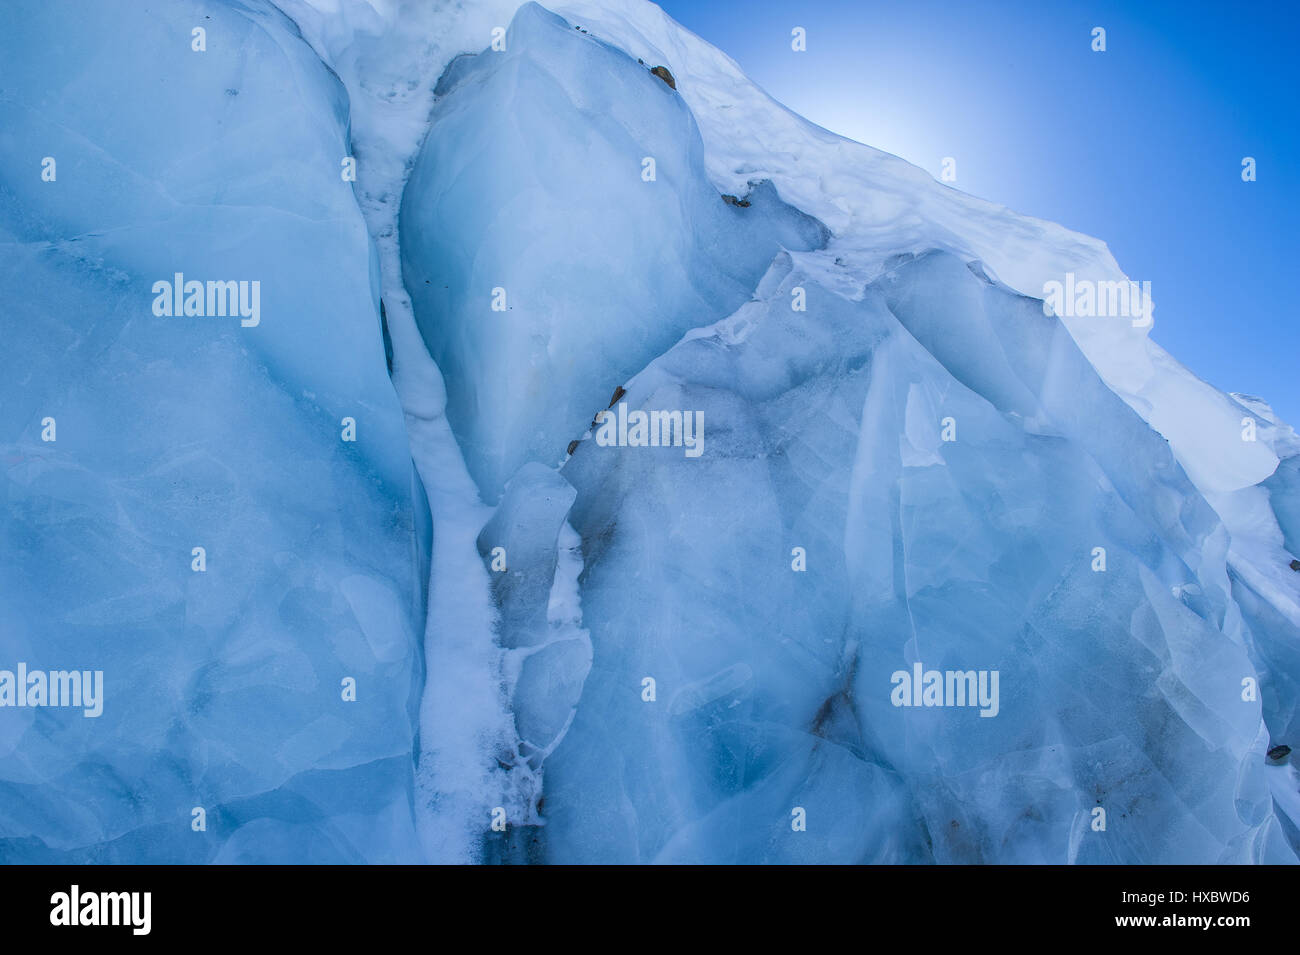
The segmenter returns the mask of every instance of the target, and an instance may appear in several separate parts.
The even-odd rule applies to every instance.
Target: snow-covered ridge
[[[770,179],[786,201],[829,226],[836,240],[817,264],[829,280],[860,288],[875,277],[892,255],[936,248],[981,261],[995,277],[1023,294],[1041,299],[1046,282],[1062,280],[1067,273],[1096,282],[1128,280],[1103,242],[1047,221],[1019,214],[938,183],[926,172],[897,157],[830,132],[789,111],[746,77],[735,61],[684,28],[647,0],[582,0],[551,5],[574,24],[647,63],[668,65],[704,136],[707,169],[719,191],[742,196],[752,180]],[[415,119],[431,102],[431,83],[457,53],[481,51],[489,44],[493,27],[506,27],[520,4],[513,0],[488,0],[470,5],[369,0],[285,0],[279,5],[297,19],[307,38],[340,73],[354,98],[354,131],[360,144],[377,133],[390,157],[411,155],[424,130]],[[1231,400],[1187,370],[1148,337],[1150,330],[1121,319],[1066,318],[1067,326],[1107,384],[1168,440],[1190,477],[1203,491],[1224,492],[1256,484],[1274,471],[1278,458],[1266,444],[1240,442],[1241,411]],[[383,108],[356,103],[358,87]]]

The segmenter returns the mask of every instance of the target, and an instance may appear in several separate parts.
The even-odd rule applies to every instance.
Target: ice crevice
[[[427,5],[422,12],[406,11],[417,23],[404,19],[402,30],[426,27],[426,37],[383,52],[397,55],[394,63],[374,64],[366,55],[366,34],[330,34],[337,21],[320,19],[310,5],[285,3],[284,7],[299,16],[322,59],[334,62],[352,101],[353,149],[359,166],[355,192],[375,245],[385,327],[391,349],[390,377],[402,405],[412,457],[424,488],[432,521],[424,641],[424,679],[415,767],[415,817],[426,861],[459,863],[484,861],[490,824],[498,812],[514,826],[536,821],[537,783],[523,753],[508,700],[522,662],[504,656],[497,635],[501,623],[485,564],[476,549],[476,540],[494,509],[483,504],[446,415],[447,395],[444,377],[422,340],[402,273],[398,214],[413,158],[431,132],[430,113],[441,62],[459,50],[429,44],[434,14],[445,18],[437,28],[452,45],[458,31],[485,36],[489,17]]]

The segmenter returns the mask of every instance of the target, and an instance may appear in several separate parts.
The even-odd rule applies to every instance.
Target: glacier
[[[132,4],[23,3],[12,9],[1,42],[0,154],[6,173],[0,191],[0,293],[8,369],[0,382],[4,452],[0,603],[5,665],[104,671],[104,715],[69,722],[59,710],[11,709],[0,723],[0,858],[25,862],[412,861],[415,851],[410,755],[417,730],[428,513],[384,360],[372,242],[339,165],[348,139],[347,96],[286,17],[273,7],[173,5],[158,13]],[[260,281],[260,322],[246,328],[239,317],[155,316],[153,284],[179,272],[199,281]],[[191,30],[206,27],[207,51],[193,51]],[[46,156],[56,160],[53,182],[39,175]],[[356,703],[344,701],[343,680],[355,681]],[[355,422],[356,441],[344,441],[345,418]]]
[[[0,708],[0,859],[16,862],[1095,863],[1293,863],[1300,848],[1300,778],[1272,748],[1298,739],[1300,440],[1260,397],[1217,392],[1126,320],[1044,314],[1043,287],[1068,273],[1096,282],[1127,280],[1103,242],[956,192],[908,163],[810,124],[767,96],[732,61],[643,0],[420,2],[413,0],[180,1],[164,10],[21,0],[0,43],[0,299],[13,361],[0,382],[4,499],[0,552],[0,667],[103,670],[105,712]],[[260,319],[153,311],[156,281],[259,281]],[[929,673],[971,675],[979,700],[905,689]],[[645,416],[664,428],[650,440],[602,441],[601,424]],[[700,455],[669,439],[672,415],[699,422]]]

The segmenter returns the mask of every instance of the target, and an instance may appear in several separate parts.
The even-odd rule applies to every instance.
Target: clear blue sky
[[[1300,148],[1300,0],[1273,2],[970,0],[658,0],[668,14],[736,59],[754,80],[790,108],[829,129],[903,157],[938,177],[943,156],[956,158],[958,189],[1102,238],[1130,278],[1151,281],[1156,308],[1152,337],[1190,369],[1222,390],[1259,394],[1290,423],[1300,428],[1300,333],[1296,302]],[[807,30],[807,53],[792,52],[789,37],[795,25]],[[1091,30],[1098,25],[1107,30],[1107,52],[1091,51]],[[1257,182],[1241,181],[1241,159],[1257,159]]]

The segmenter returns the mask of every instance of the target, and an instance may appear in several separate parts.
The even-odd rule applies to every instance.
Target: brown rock
[[[663,80],[671,89],[676,90],[676,85],[675,80],[670,71],[665,66],[655,66],[649,72]]]

